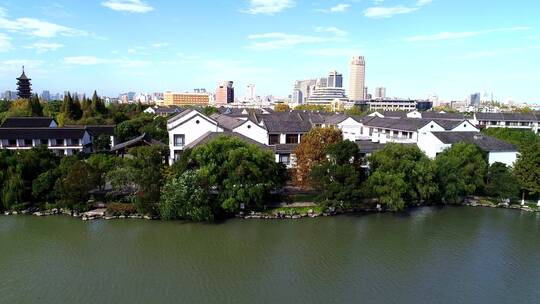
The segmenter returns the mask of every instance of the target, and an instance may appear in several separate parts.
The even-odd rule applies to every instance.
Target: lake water
[[[444,209],[428,208],[418,209],[406,215],[379,214],[282,221],[232,220],[217,225],[134,220],[100,221],[85,222],[67,217],[0,216],[0,303],[540,303],[540,214],[480,208],[453,207]]]

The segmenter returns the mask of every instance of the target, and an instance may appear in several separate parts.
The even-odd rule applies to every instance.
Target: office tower
[[[353,101],[357,101],[364,100],[367,96],[365,88],[365,60],[363,56],[354,56],[350,63],[350,74],[349,95],[349,99]]]
[[[29,99],[31,96],[31,79],[29,78],[25,75],[24,67],[23,65],[22,72],[22,73],[20,77],[16,78],[17,82],[17,85],[18,97],[21,98]]]
[[[164,95],[164,100],[163,104],[167,106],[171,106],[176,105],[176,106],[185,105],[198,105],[205,106],[209,104],[210,100],[210,95],[207,93],[190,93],[170,92],[166,92],[162,95]]]
[[[327,87],[335,88],[339,88],[343,87],[343,78],[342,74],[341,74],[334,70],[334,71],[329,72]]]
[[[51,100],[51,96],[49,91],[45,90],[43,92],[42,90],[41,98],[43,101],[47,101],[47,102]]]
[[[246,99],[252,101],[256,99],[256,88],[254,84],[248,84],[246,87]]]
[[[293,93],[293,102],[296,103],[301,104],[305,103],[306,99],[309,98],[309,97],[314,90],[316,85],[317,85],[318,81],[317,79],[310,79],[306,80],[297,80],[295,83]]]
[[[386,98],[386,88],[384,87],[378,87],[376,88],[375,89],[375,99],[382,99]]]
[[[481,94],[479,93],[475,93],[470,95],[470,105],[473,106],[479,106],[480,104]]]
[[[224,104],[233,103],[234,101],[234,92],[233,81],[224,81],[218,85],[218,87],[216,91],[216,96],[215,100],[216,104]]]

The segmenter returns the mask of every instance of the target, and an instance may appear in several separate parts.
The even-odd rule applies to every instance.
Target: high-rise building
[[[470,105],[473,106],[479,106],[481,101],[481,94],[479,93],[475,93],[470,95]]]
[[[216,91],[216,95],[215,100],[216,104],[226,104],[233,103],[234,101],[234,92],[233,81],[225,81],[223,82],[218,84],[218,87]]]
[[[314,90],[316,85],[317,85],[318,81],[317,79],[309,79],[307,80],[297,80],[295,83],[293,93],[293,102],[299,104],[303,104],[311,94]]]
[[[365,88],[365,60],[363,56],[354,56],[350,63],[350,74],[349,95],[349,99],[353,101],[358,101],[365,100],[367,94]]]
[[[43,101],[47,101],[47,102],[51,100],[51,96],[49,91],[48,90],[44,90],[43,92],[42,90],[41,98]]]
[[[329,72],[329,74],[327,82],[327,87],[335,88],[339,88],[343,87],[343,78],[342,74],[334,70],[334,71]]]
[[[248,84],[246,87],[246,99],[252,101],[256,99],[256,86],[253,84]]]
[[[16,78],[17,82],[17,86],[18,96],[20,98],[28,99],[30,98],[32,94],[31,87],[31,79],[29,78],[25,75],[24,67],[23,65],[22,72],[22,73],[20,77]]]
[[[378,87],[376,88],[375,89],[375,99],[382,99],[386,98],[386,88],[384,87]]]

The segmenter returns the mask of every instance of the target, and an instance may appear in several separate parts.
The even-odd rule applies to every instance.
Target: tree
[[[84,98],[86,99],[83,99],[81,107],[82,107],[82,118],[85,119],[91,118],[94,114],[95,113],[92,108],[92,102],[91,100]]]
[[[28,100],[26,99],[19,99],[12,102],[11,102],[9,111],[8,112],[8,116],[11,117],[28,117],[32,116],[32,109],[30,104]]]
[[[533,144],[523,147],[522,150],[514,167],[514,173],[522,187],[532,195],[540,195],[540,141],[536,140]]]
[[[328,158],[319,164],[313,167],[310,174],[310,184],[319,194],[317,200],[327,205],[331,205],[343,207],[350,207],[357,203],[361,197],[361,189],[362,173],[360,163],[360,158],[358,146],[352,142],[347,140],[330,145],[327,149]]]
[[[40,174],[32,183],[32,196],[37,200],[43,202],[49,202],[51,203],[56,201],[57,196],[54,190],[56,182],[60,177],[60,171],[56,169],[52,169]]]
[[[458,143],[447,149],[437,156],[435,160],[437,175],[437,180],[439,185],[441,201],[445,203],[459,203],[464,197],[474,194],[483,188],[488,165],[484,154],[476,145],[464,143]]]
[[[32,112],[32,116],[36,116],[41,117],[43,116],[43,107],[40,102],[39,98],[37,94],[33,94],[31,98],[28,103],[29,103],[31,114]]]
[[[335,128],[314,128],[303,137],[301,142],[295,149],[293,153],[296,157],[296,164],[294,169],[293,180],[295,185],[306,188],[309,184],[309,175],[312,167],[324,160],[326,157],[326,150],[330,144],[336,143],[342,140],[342,135],[340,130]]]
[[[432,198],[437,189],[435,181],[435,170],[433,162],[416,146],[396,144],[391,143],[386,145],[384,149],[375,153],[368,158],[368,161],[371,173],[367,181],[367,188],[369,193],[377,198],[391,210],[396,211],[402,211],[408,204],[417,203],[422,203]]]
[[[102,189],[105,187],[106,181],[106,175],[111,171],[117,166],[118,166],[121,161],[121,159],[114,156],[109,155],[105,154],[93,154],[88,158],[87,162],[93,172],[96,176],[96,181],[99,188]]]
[[[285,103],[281,104],[276,104],[274,107],[274,111],[279,112],[285,112],[290,110],[290,108],[288,104],[284,104]]]
[[[93,94],[91,101],[91,106],[93,113],[103,114],[101,115],[106,114],[106,109],[105,105],[102,100],[97,94],[97,91],[94,91]]]
[[[96,175],[88,164],[82,160],[70,159],[63,159],[61,166],[63,167],[61,177],[57,181],[54,189],[57,194],[61,204],[71,209],[83,210],[87,207],[86,203],[90,197],[90,191],[94,189],[98,186]]]
[[[111,149],[111,140],[110,136],[105,134],[101,134],[92,141],[92,150],[95,152],[103,152],[110,151]]]
[[[540,141],[540,137],[531,130],[516,129],[504,128],[487,128],[483,130],[482,129],[482,133],[510,143],[515,145],[521,149],[534,144],[535,142]]]
[[[162,219],[170,220],[175,219],[187,219],[195,221],[213,221],[217,212],[217,208],[210,197],[208,189],[203,187],[200,178],[195,171],[185,171],[180,177],[173,178],[166,183],[163,188],[159,208],[159,212]]]
[[[14,168],[11,168],[6,176],[2,193],[2,202],[5,209],[10,209],[17,205],[23,204],[24,183],[20,175],[15,172]]]
[[[498,198],[499,200],[508,199],[516,199],[519,195],[520,188],[517,180],[510,170],[506,165],[502,163],[496,162],[490,166],[487,174],[486,193],[488,196]]]
[[[195,148],[191,153],[191,157],[195,163],[195,167],[202,181],[211,189],[216,191],[217,199],[222,209],[228,212],[237,212],[242,209],[258,209],[264,205],[272,190],[282,186],[285,180],[285,172],[282,165],[276,163],[272,152],[264,150],[257,146],[248,144],[236,138],[221,136],[205,145]]]

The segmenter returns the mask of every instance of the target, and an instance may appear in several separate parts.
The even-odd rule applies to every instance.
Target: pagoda
[[[30,99],[31,95],[31,79],[29,78],[25,75],[24,67],[23,65],[22,73],[20,77],[16,78],[17,80],[17,85],[18,97],[21,98],[26,99]]]

